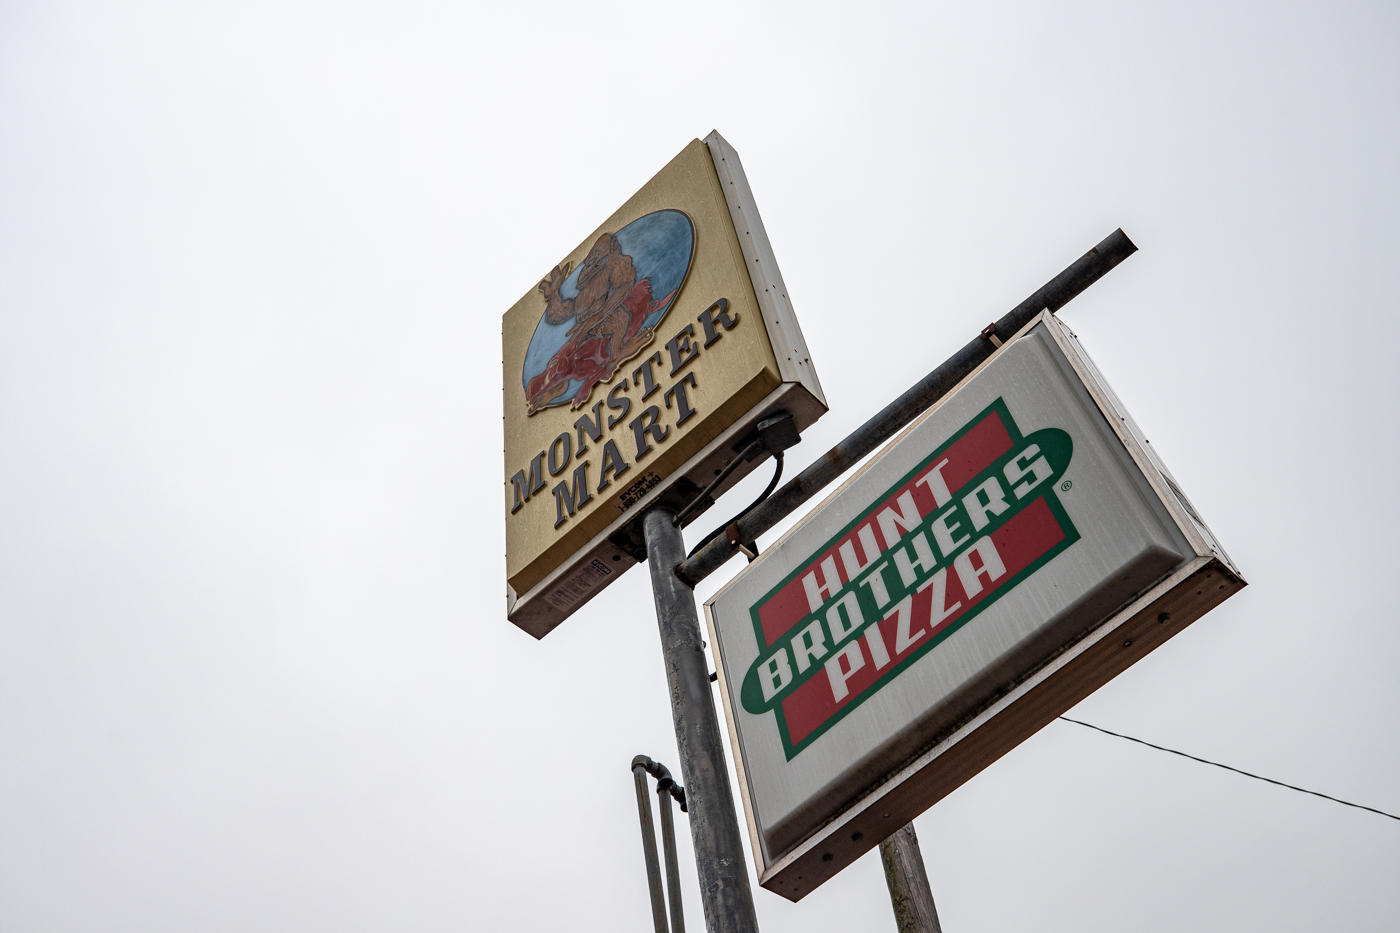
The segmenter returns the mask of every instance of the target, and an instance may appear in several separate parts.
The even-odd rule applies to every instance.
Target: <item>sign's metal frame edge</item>
[[[702,140],[710,151],[747,267],[755,296],[761,309],[782,380],[802,384],[825,409],[827,402],[809,355],[806,343],[787,294],[787,290],[738,154],[716,130]]]
[[[1067,326],[1047,309],[1031,320],[936,403],[880,449],[893,447],[939,409],[1008,347],[1042,322],[1098,409],[1196,555],[947,736],[872,789],[855,804],[767,866],[767,848],[754,817],[754,807],[723,663],[715,666],[760,886],[797,902],[918,815],[1247,584],[1207,526],[1189,512],[1169,472]],[[965,741],[1000,715],[1012,725],[1005,741],[991,747]],[[809,513],[814,514],[851,485],[881,457],[878,451]],[[705,602],[706,625],[717,654],[721,643],[713,615],[713,602],[733,583],[733,579]],[[1193,601],[1189,585],[1210,578],[1213,588],[1200,587]],[[775,547],[805,524],[800,521],[768,548]],[[1125,636],[1126,643],[1115,649],[1113,638]]]
[[[583,565],[596,559],[619,575],[642,561],[610,540],[639,519],[682,479],[690,478],[702,489],[716,470],[734,458],[733,444],[761,419],[781,409],[790,412],[799,431],[804,431],[829,409],[754,198],[737,152],[716,130],[702,139],[708,150],[724,195],[782,383],[675,471],[524,594],[513,594],[507,586],[507,619],[537,639],[542,638],[610,585],[613,580],[592,589],[566,609],[555,608],[545,597]],[[717,498],[770,458],[767,454],[735,468],[713,495]]]

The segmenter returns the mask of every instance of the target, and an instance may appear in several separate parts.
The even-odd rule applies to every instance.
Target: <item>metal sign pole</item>
[[[880,843],[879,849],[899,933],[942,933],[914,826],[911,822]]]
[[[675,510],[663,505],[655,508],[644,516],[644,533],[679,754],[679,769],[686,785],[690,826],[708,933],[757,933],[758,928],[732,791],[728,779],[718,718],[712,695],[693,590],[679,579],[674,570],[686,557],[682,533],[674,524]]]

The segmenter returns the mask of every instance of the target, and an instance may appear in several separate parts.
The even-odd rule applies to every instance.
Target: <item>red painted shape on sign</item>
[[[910,492],[921,515],[927,516],[936,510],[937,504],[927,485],[917,483],[920,473],[876,506],[869,516],[825,551],[817,555],[786,585],[758,609],[767,648],[810,613],[810,608],[802,580],[804,574],[815,569],[819,572],[823,560],[832,560],[842,583],[849,582],[845,561],[840,552],[844,545],[860,564],[868,564],[876,555],[866,554],[860,535],[861,530],[868,527],[882,550],[887,550],[893,542],[884,542],[876,517],[883,508],[895,506],[902,493]],[[1010,449],[1012,442],[1006,427],[994,410],[955,441],[932,465],[948,460],[941,473],[948,489],[955,494],[970,480]]]
[[[858,639],[863,664],[844,682],[849,694],[837,702],[829,676],[821,670],[781,702],[791,744],[797,745],[846,705],[854,701],[909,654],[916,652],[969,610],[1005,586],[1016,575],[1064,539],[1064,533],[1043,496],[1032,503],[990,536],[1006,570],[994,582],[982,577],[983,589],[969,600],[957,573],[951,566],[945,569],[946,592],[943,610],[958,605],[939,622],[930,627],[934,586],[915,594],[907,627],[902,640],[898,615],[892,606],[886,608],[892,613],[878,624],[890,662],[877,669],[867,637]]]

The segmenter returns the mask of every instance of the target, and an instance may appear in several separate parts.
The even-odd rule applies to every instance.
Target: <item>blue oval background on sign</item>
[[[635,356],[654,339],[653,329],[661,323],[678,295],[692,262],[695,237],[692,220],[681,210],[665,209],[642,216],[613,233],[620,256],[598,274],[611,277],[614,285],[606,300],[580,312],[576,316],[552,324],[543,310],[523,360],[522,379],[530,412],[566,404],[577,408],[587,402],[594,386],[610,380],[621,363]],[[580,275],[590,263],[587,258],[566,276],[557,290],[557,306],[567,311],[580,294]],[[609,234],[604,233],[589,255],[603,249]],[[612,332],[599,333],[605,319]],[[551,280],[540,283],[542,292]]]

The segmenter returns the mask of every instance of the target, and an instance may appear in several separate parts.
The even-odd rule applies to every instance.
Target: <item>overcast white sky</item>
[[[1393,4],[827,4],[35,3],[0,3],[0,931],[646,931],[650,922],[628,761],[639,752],[675,764],[675,748],[647,577],[638,569],[539,643],[504,620],[499,315],[691,139],[718,128],[740,151],[832,408],[788,459],[800,468],[1118,225],[1142,250],[1063,311],[1252,585],[1076,709],[1089,722],[1400,813],[1400,622],[1395,608],[1400,324],[1400,8]],[[1394,930],[1400,907],[1400,825],[1056,722],[916,821],[945,931]],[[895,929],[877,856],[869,855],[797,906],[756,889],[764,933]],[[686,873],[688,924],[703,930],[693,873]],[[736,560],[700,588],[705,597],[741,568]]]

